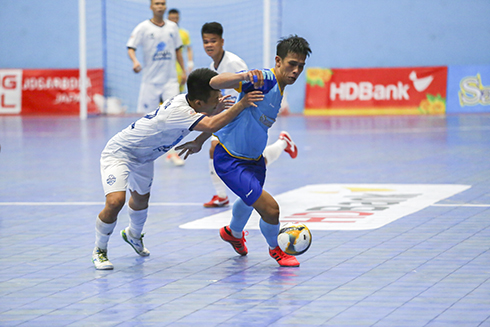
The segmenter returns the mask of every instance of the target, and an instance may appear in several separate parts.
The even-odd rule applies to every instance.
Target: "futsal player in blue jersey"
[[[263,92],[265,99],[245,109],[227,125],[213,134],[220,140],[214,151],[214,164],[216,172],[229,188],[239,197],[233,204],[231,224],[220,229],[220,235],[223,240],[230,243],[236,252],[241,255],[247,255],[248,250],[245,244],[244,229],[254,208],[260,215],[260,229],[269,246],[269,253],[281,266],[296,267],[300,265],[295,257],[286,254],[278,246],[277,237],[280,228],[279,219],[279,206],[275,199],[267,192],[263,188],[266,170],[264,158],[262,154],[267,144],[268,136],[268,130],[274,123],[279,111],[285,87],[294,83],[304,69],[306,58],[312,53],[308,43],[304,38],[295,35],[282,39],[278,42],[274,68],[269,69],[246,71],[238,73],[223,73],[212,78],[210,82],[211,87],[215,89],[233,88],[240,92],[238,100],[249,92],[258,90]],[[187,152],[186,157],[201,146],[192,143],[197,140],[180,146],[181,154]]]

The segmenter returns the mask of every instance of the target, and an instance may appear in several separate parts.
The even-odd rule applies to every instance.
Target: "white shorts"
[[[143,164],[135,164],[115,157],[102,154],[100,162],[101,177],[105,195],[115,192],[122,191],[126,191],[128,188],[132,191],[136,191],[139,195],[144,195],[150,192],[154,173],[154,162],[151,162]]]
[[[148,113],[156,109],[160,104],[166,100],[179,94],[180,93],[179,86],[177,79],[166,82],[165,84],[141,83],[137,111],[139,113]]]

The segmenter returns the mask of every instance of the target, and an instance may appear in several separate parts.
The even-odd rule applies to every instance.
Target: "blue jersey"
[[[227,125],[215,133],[220,142],[228,153],[234,157],[246,159],[259,159],[267,144],[268,136],[268,130],[274,123],[278,114],[283,96],[273,70],[266,69],[262,70],[264,77],[264,86],[255,90],[253,84],[249,82],[241,82],[240,87],[237,91],[240,92],[237,102],[247,93],[256,90],[261,90],[264,94],[264,100],[256,103],[257,107],[251,106],[245,109],[232,121]]]

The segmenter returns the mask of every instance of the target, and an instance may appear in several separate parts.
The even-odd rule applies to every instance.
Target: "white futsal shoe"
[[[127,228],[121,231],[121,235],[125,242],[127,242],[135,251],[135,252],[141,256],[147,256],[151,255],[149,250],[145,248],[143,241],[144,234],[141,234],[140,238],[134,238],[129,231],[129,227],[127,227]]]
[[[107,250],[104,250],[97,247],[95,247],[93,251],[92,258],[94,265],[97,270],[111,270],[114,268],[112,263],[109,260],[107,256]]]

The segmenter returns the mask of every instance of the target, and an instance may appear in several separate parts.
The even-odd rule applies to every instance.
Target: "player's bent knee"
[[[270,208],[270,210],[268,210],[268,214],[269,220],[275,223],[276,225],[279,221],[279,216],[280,212],[278,207],[274,208]]]
[[[270,224],[278,224],[279,222],[279,218],[280,210],[278,205],[277,202],[273,201],[262,201],[266,199],[262,198],[259,198],[259,199],[254,205],[254,207],[258,212],[264,221]]]
[[[129,201],[129,205],[132,209],[137,211],[146,209],[148,206],[150,195],[150,193],[145,194],[141,195],[135,191],[131,191],[131,197]]]
[[[125,203],[125,192],[113,192],[115,193],[111,193],[107,194],[106,199],[106,208],[109,210],[113,211],[118,212],[121,210]]]

